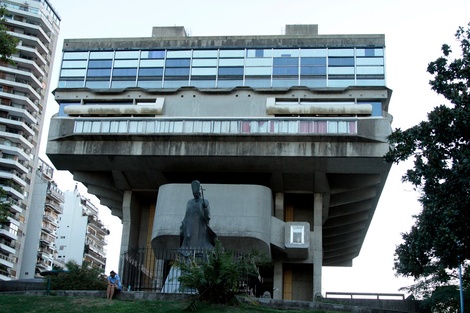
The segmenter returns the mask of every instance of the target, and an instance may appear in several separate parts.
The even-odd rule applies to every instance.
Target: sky
[[[430,75],[426,73],[427,64],[441,56],[441,45],[447,43],[458,53],[459,48],[454,35],[459,26],[466,27],[470,20],[470,0],[426,1],[398,0],[213,0],[135,0],[131,2],[122,0],[84,0],[78,1],[50,0],[62,20],[52,80],[51,91],[57,87],[63,39],[85,38],[150,37],[153,26],[184,26],[191,36],[240,35],[281,35],[287,24],[319,24],[319,34],[385,34],[386,44],[386,86],[393,90],[389,110],[393,117],[392,128],[406,129],[426,119],[426,114],[438,105],[447,103],[445,99],[432,91],[429,85]],[[406,162],[392,167],[359,256],[353,260],[353,266],[345,268],[323,267],[322,292],[364,292],[397,293],[401,287],[410,285],[413,280],[395,276],[393,269],[395,247],[402,242],[401,234],[408,231],[414,223],[413,216],[419,213],[418,193],[409,185],[400,181],[407,168],[412,168],[412,163]],[[110,228],[106,272],[118,269],[120,240],[122,229],[119,219],[111,216],[107,208],[101,207],[100,215],[105,224]],[[41,158],[48,160],[45,155],[49,118],[59,110],[51,94],[47,105],[45,130],[41,145]],[[62,190],[72,190],[76,183],[67,171],[55,171],[54,179]],[[96,197],[86,194],[86,188],[79,183],[79,191],[100,206]]]

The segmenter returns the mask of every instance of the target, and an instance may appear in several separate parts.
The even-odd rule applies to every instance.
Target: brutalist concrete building
[[[190,182],[195,179],[200,181],[211,206],[211,226],[225,247],[241,251],[256,248],[271,254],[274,262],[271,271],[263,274],[263,286],[258,288],[257,293],[269,291],[275,299],[311,300],[321,292],[322,266],[351,266],[354,258],[358,256],[390,168],[381,158],[388,149],[387,136],[391,131],[391,117],[387,111],[392,91],[385,86],[385,35],[320,35],[317,25],[287,25],[285,34],[276,36],[187,36],[183,27],[154,27],[151,38],[65,39],[58,89],[54,93],[61,110],[52,118],[46,154],[59,170],[68,170],[123,221],[122,252],[143,247],[152,248],[154,252],[179,248],[179,227],[184,216],[186,200],[192,198]],[[154,273],[143,266],[150,279]]]

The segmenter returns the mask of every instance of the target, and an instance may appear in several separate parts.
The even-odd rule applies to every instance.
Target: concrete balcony
[[[6,153],[14,155],[18,157],[20,161],[21,160],[24,161],[28,161],[31,159],[30,158],[23,148],[19,147],[16,147],[8,145],[0,144],[0,150]]]
[[[3,185],[0,185],[0,187],[1,187],[6,191],[8,195],[17,200],[22,200],[25,198],[24,193],[19,191],[12,187]]]
[[[0,66],[0,71],[3,72],[10,74],[15,75],[20,79],[26,81],[31,84],[32,88],[43,88],[43,85],[40,79],[39,79],[32,73],[30,71],[22,70],[11,67],[4,66]]]
[[[10,116],[13,116],[18,117],[24,119],[27,123],[31,124],[35,124],[38,122],[36,118],[29,112],[23,108],[13,107],[15,106],[4,105],[0,105],[0,109],[9,113]],[[2,80],[0,80],[0,85],[2,82]]]
[[[22,175],[20,175],[13,170],[13,171],[6,172],[8,171],[0,171],[0,178],[11,180],[15,182],[17,184],[23,187],[24,187],[27,185],[24,179],[26,172]],[[5,165],[5,163],[1,161],[5,160],[1,158],[0,159],[0,165]]]

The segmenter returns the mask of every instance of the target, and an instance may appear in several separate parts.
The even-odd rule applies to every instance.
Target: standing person
[[[107,295],[107,299],[110,300],[112,300],[114,295],[118,293],[122,288],[122,284],[119,275],[117,274],[113,271],[111,271],[109,276],[108,277]]]

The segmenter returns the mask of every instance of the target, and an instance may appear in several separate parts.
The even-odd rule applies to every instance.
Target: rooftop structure
[[[201,181],[211,202],[211,226],[226,247],[238,250],[254,246],[272,255],[274,262],[274,270],[267,274],[257,292],[270,291],[276,299],[312,300],[315,294],[321,294],[321,266],[350,266],[360,250],[390,168],[382,158],[388,147],[386,138],[391,132],[391,117],[387,112],[392,91],[385,86],[385,35],[320,35],[317,25],[288,25],[283,36],[208,36],[188,37],[182,27],[155,27],[150,38],[65,39],[58,89],[53,93],[60,106],[59,113],[52,118],[48,142],[47,153],[57,169],[68,170],[123,221],[121,252],[151,246],[155,252],[178,248],[180,223],[184,215],[186,200],[191,199],[190,182],[194,179]],[[146,272],[149,281],[161,281],[152,273]],[[126,260],[121,260],[121,270]]]
[[[2,268],[0,272],[0,280],[7,280],[19,278],[20,276],[25,236],[27,232],[28,218],[32,195],[32,187],[36,178],[35,171],[38,167],[38,147],[44,120],[45,107],[49,93],[50,77],[59,29],[60,18],[47,0],[3,0],[0,4],[6,8],[5,24],[9,34],[20,40],[16,52],[12,57],[12,63],[0,62],[0,185],[8,194],[7,198],[12,203],[11,210],[12,216],[8,225],[4,225],[0,235],[8,241],[15,241],[15,249],[0,249],[0,264]]]

